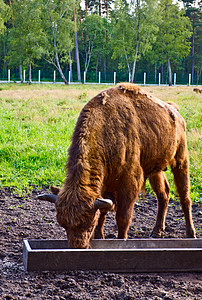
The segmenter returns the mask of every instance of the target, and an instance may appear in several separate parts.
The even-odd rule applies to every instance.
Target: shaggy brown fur
[[[177,104],[173,102],[166,102],[166,103],[172,105],[178,112],[179,110],[179,108]]]
[[[146,178],[149,178],[152,187],[157,195],[158,201],[158,212],[155,226],[152,233],[153,237],[159,237],[165,226],[165,220],[169,198],[169,184],[163,171],[169,164],[172,170],[184,213],[186,224],[186,232],[188,237],[195,237],[194,227],[192,222],[191,201],[189,195],[189,164],[184,120],[176,109],[162,101],[141,91],[135,84],[122,83],[117,87],[109,89],[99,94],[87,103],[82,110],[78,119],[72,139],[72,143],[69,149],[69,156],[67,162],[67,175],[64,185],[58,195],[58,200],[56,204],[58,223],[65,228],[70,247],[79,248],[88,248],[94,231],[97,237],[103,237],[103,228],[106,212],[95,211],[93,205],[96,198],[111,198],[116,206],[116,217],[118,229],[118,238],[126,239],[135,201],[141,189]]]

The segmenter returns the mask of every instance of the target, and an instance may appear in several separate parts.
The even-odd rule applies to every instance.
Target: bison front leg
[[[104,239],[104,225],[106,218],[106,216],[107,212],[101,212],[100,215],[97,226],[96,226],[94,234],[94,238],[97,239]]]
[[[135,202],[138,196],[138,194],[143,184],[144,180],[143,174],[140,170],[138,176],[134,176],[134,177],[126,175],[121,178],[120,178],[117,198],[117,209],[116,218],[118,230],[118,239],[127,239],[127,235],[132,216],[134,205]],[[128,173],[131,174],[130,172],[128,169]]]
[[[195,238],[195,231],[192,218],[192,202],[190,198],[190,190],[189,169],[189,165],[188,156],[183,160],[185,161],[179,161],[180,159],[181,158],[177,157],[175,166],[171,166],[173,174],[174,174],[174,178],[177,190],[178,193],[180,198],[180,202],[184,213],[186,225],[186,233],[187,237],[191,238]]]
[[[133,210],[134,204],[135,201],[129,202],[131,203],[123,201],[126,203],[123,203],[123,202],[119,205],[118,206],[116,216],[117,225],[118,229],[118,239],[127,239],[127,235],[130,223],[131,223],[131,219]]]
[[[165,228],[165,221],[168,207],[169,197],[170,188],[166,177],[163,171],[156,174],[149,178],[150,183],[153,189],[156,194],[158,203],[158,208],[155,226],[154,227],[151,236],[156,238],[161,237],[161,232],[166,229]]]

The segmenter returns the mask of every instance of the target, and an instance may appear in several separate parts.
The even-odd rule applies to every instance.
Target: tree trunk
[[[157,65],[155,61],[155,85],[157,81]]]
[[[161,68],[161,82],[163,85],[164,79],[164,67],[162,63]]]
[[[101,16],[101,0],[99,0],[99,16]]]
[[[88,1],[85,1],[85,4],[86,16],[88,12]]]
[[[139,42],[138,44],[137,42],[135,52],[135,56],[133,64],[132,72],[131,79],[131,83],[133,83],[135,74],[136,65],[137,59],[138,50],[138,46]]]
[[[103,60],[104,66],[104,77],[106,83],[107,80],[106,67],[106,60],[104,56]]]
[[[75,32],[75,43],[76,53],[77,67],[77,75],[78,81],[81,81],[81,74],[80,67],[79,52],[78,45],[77,32]]]
[[[20,63],[19,68],[20,78],[20,82],[23,83],[23,79],[22,70],[22,65]]]
[[[106,36],[106,44],[108,41],[108,35],[109,37],[108,30],[108,25],[109,13],[108,9],[109,10],[108,0],[105,0],[106,14],[107,25]]]
[[[125,38],[123,34],[123,44],[124,52],[127,64],[129,74],[131,74],[130,64],[128,58],[125,48]]]
[[[32,68],[31,69],[31,64],[30,62],[29,71],[29,84],[33,83],[32,82],[31,72]]]
[[[57,68],[59,72],[62,79],[67,86],[69,84],[66,78],[65,79],[65,75],[64,75],[58,60],[57,61]]]
[[[199,83],[199,79],[201,75],[201,69],[197,71],[197,78],[196,85],[200,84]]]
[[[98,52],[96,63],[96,79],[97,81],[98,73],[100,71],[99,62],[99,58],[100,56]]]
[[[172,74],[170,62],[169,57],[167,56],[168,70],[169,84],[169,86],[172,86]]]
[[[59,72],[60,75],[65,84],[68,85],[69,84],[66,78],[65,77],[65,76],[61,68],[57,52],[56,50],[55,55],[56,62],[55,66]]]
[[[137,34],[136,43],[135,52],[135,56],[133,64],[132,72],[131,77],[131,83],[133,83],[135,74],[136,66],[138,52],[139,44],[140,23],[140,13],[139,8],[140,10],[139,3],[140,5],[139,0],[137,0],[136,3],[136,10],[138,23],[137,26]]]
[[[60,67],[58,70],[62,79],[67,86],[69,84],[62,71]]]
[[[78,81],[81,81],[81,76],[80,65],[79,54],[78,43],[77,32],[76,19],[75,4],[75,0],[74,2],[73,13],[74,17],[75,31],[75,45],[76,53],[77,69],[77,75]]]
[[[72,72],[72,65],[71,54],[71,50],[69,46],[69,65],[70,77],[70,81],[74,80],[73,79]]]
[[[192,73],[191,82],[193,86],[194,76],[194,55],[195,39],[195,10],[193,13],[193,28],[192,43],[192,66],[191,75]]]
[[[9,5],[11,10],[12,22],[13,30],[14,28],[14,18],[13,13],[11,0],[9,0]]]
[[[23,83],[24,79],[23,81],[22,68],[22,57],[20,56],[19,64],[20,62],[19,66],[20,78],[21,83]],[[22,46],[21,32],[21,28],[19,28],[19,38]]]
[[[3,70],[3,77],[6,78],[7,78],[7,58],[6,60],[7,51],[6,46],[5,35],[4,33],[3,44],[4,57]]]

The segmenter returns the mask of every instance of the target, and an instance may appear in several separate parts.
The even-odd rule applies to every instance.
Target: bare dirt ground
[[[100,272],[86,272],[80,271],[56,273],[58,272],[25,272],[22,260],[22,241],[27,238],[40,239],[66,239],[64,230],[57,223],[55,217],[55,208],[49,203],[44,202],[42,203],[36,200],[36,195],[43,191],[32,190],[34,191],[22,197],[16,194],[12,194],[12,190],[8,188],[4,188],[0,190],[0,299],[68,299],[162,299],[202,299],[202,273],[179,273],[137,274],[123,274]],[[154,224],[156,212],[156,200],[154,196],[147,195],[145,200],[139,200],[135,206],[134,211],[134,217],[129,232],[129,238],[149,238],[150,233]],[[171,237],[177,237],[181,238],[185,237],[185,230],[183,214],[179,204],[171,199],[170,201],[166,223],[166,230],[164,234],[164,238]],[[193,216],[198,238],[202,238],[202,206],[198,204],[193,204]],[[117,232],[113,214],[109,214],[105,228],[105,234],[107,238],[112,238],[116,236]]]

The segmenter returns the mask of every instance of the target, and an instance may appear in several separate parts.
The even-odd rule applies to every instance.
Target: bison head
[[[42,194],[37,197],[40,200],[44,200],[55,204],[57,213],[57,220],[60,225],[65,229],[67,235],[68,243],[71,248],[90,248],[90,240],[92,239],[93,235],[99,216],[99,210],[109,210],[112,208],[113,204],[112,200],[108,199],[101,199],[97,198],[93,204],[89,205],[85,202],[80,202],[78,207],[74,202],[70,204],[74,198],[70,199],[66,198],[62,198],[57,188],[51,187],[53,194]]]

